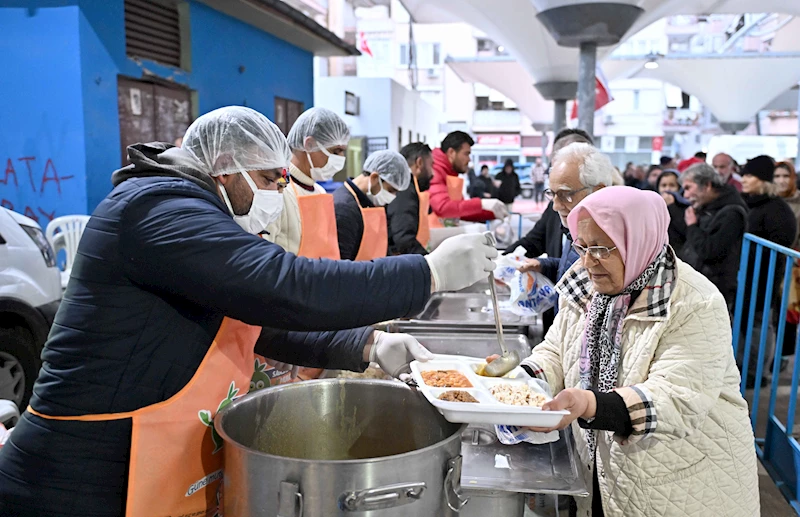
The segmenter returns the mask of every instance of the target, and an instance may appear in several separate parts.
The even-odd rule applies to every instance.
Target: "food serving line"
[[[527,494],[588,495],[577,461],[573,438],[569,429],[559,432],[558,440],[550,443],[501,445],[491,423],[505,423],[460,408],[481,405],[442,401],[436,398],[449,389],[428,387],[420,375],[426,370],[462,371],[473,387],[466,390],[482,402],[489,402],[491,385],[508,380],[481,378],[475,373],[486,356],[499,352],[488,285],[484,282],[458,293],[436,293],[416,319],[390,321],[383,326],[389,331],[410,333],[439,358],[430,363],[411,364],[416,383],[364,378],[334,378],[279,386],[243,397],[221,411],[215,421],[217,432],[226,443],[224,501],[225,517],[329,517],[335,515],[379,517],[453,517],[522,517]],[[508,311],[500,311],[507,347],[523,358],[530,354],[531,342],[540,340],[542,332],[540,317],[520,317]],[[519,413],[523,408],[508,406]]]

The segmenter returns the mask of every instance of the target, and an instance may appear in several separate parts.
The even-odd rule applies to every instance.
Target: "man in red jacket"
[[[441,149],[433,149],[433,177],[430,184],[430,202],[433,213],[441,219],[459,219],[469,221],[482,222],[494,219],[504,219],[508,214],[505,206],[499,199],[480,199],[476,198],[465,200],[463,196],[463,179],[457,175],[467,172],[470,159],[471,146],[475,143],[467,133],[460,131],[454,131],[446,136],[441,145]]]

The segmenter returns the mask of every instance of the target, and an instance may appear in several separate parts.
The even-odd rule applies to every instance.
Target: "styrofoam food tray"
[[[527,384],[535,390],[546,395],[532,378],[494,378],[478,376],[475,372],[476,367],[484,363],[483,359],[454,356],[438,356],[434,359],[426,362],[413,361],[410,365],[412,376],[418,385],[419,389],[432,405],[438,409],[445,419],[453,423],[487,424],[525,426],[549,428],[558,425],[563,416],[568,415],[569,411],[545,411],[538,407],[512,405],[499,403],[489,391],[490,387],[499,384]],[[424,383],[421,373],[430,370],[455,370],[463,374],[472,384],[473,388],[438,388],[429,386]],[[468,391],[479,403],[450,402],[439,400],[438,397],[445,391]]]

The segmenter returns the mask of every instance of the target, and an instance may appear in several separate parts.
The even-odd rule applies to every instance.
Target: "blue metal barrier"
[[[743,305],[746,282],[751,281],[751,294],[748,308],[744,350],[742,358],[741,392],[745,397],[756,312],[756,300],[759,295],[758,288],[764,249],[770,250],[769,265],[758,345],[758,359],[755,375],[755,386],[750,403],[751,423],[754,430],[757,453],[767,471],[795,510],[800,516],[800,444],[793,435],[798,385],[800,374],[800,361],[795,361],[790,387],[788,408],[784,423],[775,412],[779,395],[784,395],[785,390],[779,390],[779,372],[782,356],[793,264],[800,259],[800,252],[779,245],[751,234],[745,234],[742,248],[733,325],[733,344],[734,354],[738,359],[743,311]],[[773,373],[769,396],[765,436],[759,436],[759,409],[761,392],[760,388],[764,373],[764,361],[771,318],[770,314],[778,255],[784,263],[784,273],[773,363]],[[747,277],[751,246],[756,246],[752,280]],[[795,358],[800,357],[800,339],[795,339]]]

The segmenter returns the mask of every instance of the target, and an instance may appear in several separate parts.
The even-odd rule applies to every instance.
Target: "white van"
[[[56,257],[40,226],[31,219],[4,208],[0,208],[0,399],[10,399],[22,409],[26,407],[41,364],[40,355],[61,300],[62,290],[59,270],[56,266]]]

